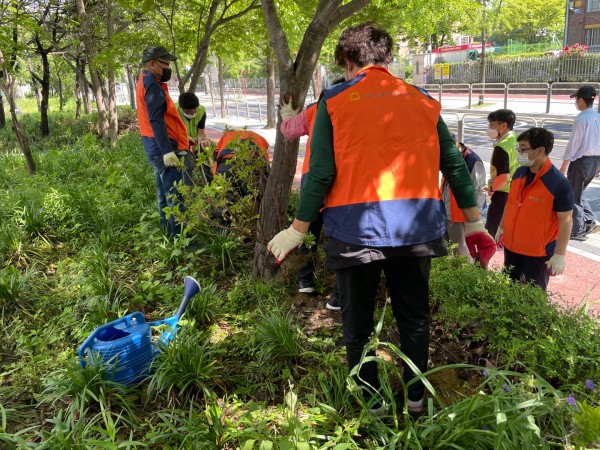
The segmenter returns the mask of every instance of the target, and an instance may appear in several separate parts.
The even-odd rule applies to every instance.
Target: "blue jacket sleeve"
[[[153,83],[147,88],[145,96],[146,106],[150,123],[154,136],[154,138],[163,155],[173,151],[173,145],[169,137],[165,120],[166,102],[166,97],[161,85]]]

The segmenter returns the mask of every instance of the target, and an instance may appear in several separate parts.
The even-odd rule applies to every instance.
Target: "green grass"
[[[453,395],[442,396],[435,382],[427,386],[430,391],[427,414],[416,422],[406,415],[402,406],[403,390],[399,362],[404,358],[395,343],[390,313],[379,313],[381,329],[370,345],[389,357],[376,356],[381,368],[384,398],[395,404],[394,415],[376,416],[355,402],[362,397],[348,376],[338,318],[329,326],[309,326],[319,308],[317,299],[299,305],[286,280],[263,281],[250,279],[253,244],[248,224],[252,223],[252,209],[233,209],[240,228],[216,231],[198,219],[189,234],[172,240],[159,230],[153,176],[136,133],[123,134],[112,148],[95,135],[88,116],[75,122],[70,103],[64,113],[51,112],[51,137],[41,138],[34,100],[20,104],[23,125],[30,138],[38,172],[30,178],[9,127],[0,131],[0,206],[6,214],[0,225],[0,448],[187,448],[296,449],[417,448],[546,448],[599,445],[600,390],[587,388],[586,380],[600,381],[600,337],[598,323],[583,312],[556,310],[538,288],[512,286],[503,275],[480,270],[455,257],[435,260],[430,284],[438,340],[445,346],[465,335],[495,363],[484,376],[478,354],[422,374],[428,380],[456,370],[476,381],[475,394],[459,385]],[[79,345],[99,325],[141,309],[149,321],[171,316],[180,303],[185,275],[195,276],[203,288],[188,308],[176,340],[156,358],[152,376],[145,382],[126,388],[105,380],[102,370],[92,365],[81,371],[76,354]],[[205,217],[208,210],[199,204],[190,209]],[[202,198],[217,201],[218,193],[208,190]]]

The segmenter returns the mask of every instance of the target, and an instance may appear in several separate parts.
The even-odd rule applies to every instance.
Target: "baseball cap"
[[[590,85],[584,85],[579,88],[576,93],[570,95],[570,98],[581,98],[588,99],[592,98],[592,99],[596,97],[596,88]]]
[[[150,46],[143,49],[142,60],[142,64],[152,60],[158,60],[160,59],[170,61],[176,61],[177,57],[168,52],[166,48],[161,46]]]

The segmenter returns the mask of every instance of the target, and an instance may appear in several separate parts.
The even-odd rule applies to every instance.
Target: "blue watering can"
[[[175,315],[165,319],[147,323],[142,312],[137,311],[119,319],[96,328],[80,347],[78,351],[80,366],[85,369],[86,364],[103,365],[107,367],[112,380],[126,386],[139,382],[149,374],[151,363],[159,351],[173,339],[179,327],[178,322],[185,311],[191,298],[199,292],[201,286],[194,278],[187,276],[184,281],[184,291],[183,298]],[[151,327],[159,326],[164,324],[168,327],[154,343],[152,340]]]

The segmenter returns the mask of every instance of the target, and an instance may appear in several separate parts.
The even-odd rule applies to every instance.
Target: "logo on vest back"
[[[351,101],[355,101],[360,100],[361,96],[359,92],[351,92],[349,95],[349,100]]]

